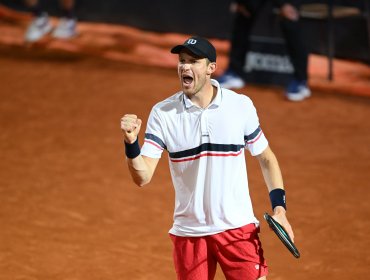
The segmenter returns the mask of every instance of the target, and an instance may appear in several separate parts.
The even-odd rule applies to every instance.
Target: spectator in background
[[[77,20],[74,14],[74,10],[75,0],[60,0],[60,5],[62,16],[57,26],[52,30],[53,28],[51,24],[47,13],[41,8],[39,0],[25,0],[25,3],[32,13],[34,17],[27,30],[25,36],[25,40],[28,42],[34,42],[39,40],[47,34],[52,31],[52,35],[55,38],[64,39],[68,39],[73,37],[77,34],[76,29]]]
[[[279,9],[280,21],[281,27],[286,43],[288,53],[294,69],[294,79],[288,85],[285,93],[288,100],[295,101],[301,101],[310,96],[311,92],[307,85],[308,73],[308,52],[304,42],[303,34],[300,28],[299,14],[300,0],[273,0]],[[222,87],[238,89],[245,86],[245,82],[243,79],[243,69],[246,55],[250,47],[249,41],[252,29],[256,19],[257,15],[262,9],[265,2],[271,0],[236,0],[232,7],[236,14],[233,26],[231,42],[231,48],[229,56],[229,64],[226,72],[217,79]]]

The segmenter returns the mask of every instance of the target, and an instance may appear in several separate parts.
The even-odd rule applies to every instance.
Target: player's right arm
[[[127,157],[127,162],[130,173],[135,184],[139,186],[143,186],[151,181],[153,175],[157,165],[160,159],[143,156],[139,154],[133,158]],[[133,145],[132,147],[138,148],[138,143],[135,147],[135,142],[137,141],[142,122],[136,115],[130,114],[125,114],[121,119],[121,130],[122,128],[125,143],[127,143],[126,148],[127,150],[127,146]]]

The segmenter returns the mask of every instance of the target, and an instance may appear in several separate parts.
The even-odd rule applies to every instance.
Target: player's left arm
[[[294,234],[291,226],[286,216],[285,197],[285,193],[283,180],[282,175],[277,159],[275,155],[268,145],[267,148],[260,154],[256,156],[259,162],[265,182],[267,186],[271,199],[271,193],[273,196],[277,195],[277,206],[273,202],[273,213],[274,211],[273,218],[281,224],[287,231],[293,242],[294,240]],[[280,197],[278,196],[284,196],[281,199],[281,203],[279,203]],[[285,205],[278,205],[283,204]]]

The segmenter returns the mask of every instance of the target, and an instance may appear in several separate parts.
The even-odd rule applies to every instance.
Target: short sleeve
[[[167,148],[164,142],[163,131],[163,125],[157,111],[154,106],[151,112],[148,119],[147,126],[145,134],[144,143],[141,150],[141,155],[153,158],[160,158],[163,152]]]
[[[252,102],[248,97],[247,102],[247,113],[248,111],[244,135],[244,139],[246,148],[250,151],[251,155],[254,156],[261,154],[268,146],[268,142],[260,126],[259,120],[256,109]]]

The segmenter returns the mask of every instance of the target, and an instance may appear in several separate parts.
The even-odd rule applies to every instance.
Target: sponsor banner
[[[261,84],[270,84],[286,86],[292,77],[294,70],[286,50],[284,40],[280,38],[273,38],[253,36],[250,41],[251,47],[251,51],[246,54],[244,67],[245,79],[247,82]]]

